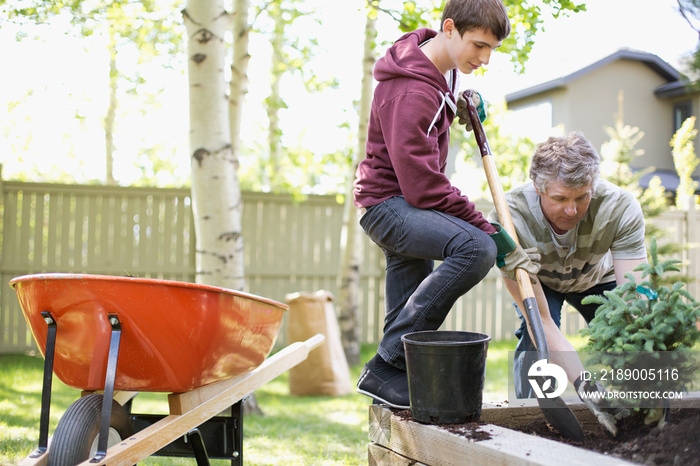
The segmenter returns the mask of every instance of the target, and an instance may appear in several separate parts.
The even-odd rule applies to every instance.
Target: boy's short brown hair
[[[500,41],[504,40],[510,33],[511,27],[507,12],[505,7],[501,0],[448,0],[442,13],[441,26],[441,30],[446,19],[451,18],[454,22],[456,28],[461,36],[468,31],[480,29],[484,29],[488,30]]]

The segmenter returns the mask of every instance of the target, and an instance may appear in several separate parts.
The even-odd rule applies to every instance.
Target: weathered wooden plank
[[[100,207],[101,207],[101,196],[97,198],[91,197],[86,199],[87,208],[85,228],[85,236],[86,248],[85,252],[87,256],[86,266],[88,264],[102,263],[102,259],[99,254],[99,250],[98,246],[99,242],[98,224],[103,220]]]
[[[108,449],[106,457],[98,463],[92,463],[88,460],[81,464],[85,466],[111,464],[133,464],[154,453],[158,450],[219,413],[255,390],[305,359],[310,351],[322,343],[325,338],[321,335],[317,335],[303,342],[296,342],[267,359],[262,365],[253,371],[240,377],[208,386],[185,394],[172,395],[170,399],[171,414],[120,443]]]
[[[161,223],[163,227],[163,239],[162,251],[163,257],[162,261],[164,269],[170,272],[176,271],[176,269],[173,254],[174,246],[177,240],[176,236],[177,234],[174,228],[176,220],[174,213],[174,199],[163,197],[162,201],[163,205],[163,213],[164,219]]]
[[[370,443],[368,446],[368,466],[429,466],[419,462],[414,460],[400,455],[378,444]]]
[[[112,237],[114,217],[113,216],[113,205],[115,200],[113,196],[101,196],[100,201],[100,221],[98,225],[98,232],[99,238],[97,246],[99,251],[99,263],[106,269],[110,269],[114,261],[114,254],[110,245],[113,241]]]
[[[482,412],[480,421],[508,428],[515,428],[538,419],[544,419],[541,409],[535,399],[525,399],[510,403],[484,403],[482,406]],[[586,431],[599,428],[599,424],[596,418],[584,404],[577,398],[573,399],[567,398],[564,400],[582,425]]]
[[[29,244],[31,236],[31,219],[32,213],[31,198],[33,197],[32,193],[28,193],[23,191],[20,198],[18,199],[21,203],[21,218],[19,221],[20,228],[19,241],[18,240],[19,246],[17,260],[17,264],[24,264],[28,266],[27,262],[30,256]]]
[[[136,220],[138,205],[137,200],[135,200],[133,196],[129,196],[126,205],[124,206],[125,224],[125,233],[123,253],[122,257],[123,261],[124,270],[130,273],[136,273],[136,263],[134,258],[136,249],[135,242],[135,229],[137,225]]]
[[[465,455],[470,455],[470,464],[502,464],[497,461],[504,461],[509,464],[561,464],[561,458],[567,458],[567,464],[594,464],[598,465],[613,464],[622,465],[631,463],[571,446],[510,430],[516,428],[543,417],[536,400],[530,399],[510,403],[483,403],[480,423],[486,423],[481,430],[492,435],[493,439],[476,442],[450,432],[443,427],[426,425],[413,421],[402,420],[385,407],[370,406],[369,434],[370,440],[408,458],[434,465],[464,464]],[[566,398],[566,402],[586,430],[601,429],[596,418],[580,400]],[[671,407],[700,409],[700,392],[689,392],[681,399],[671,400]],[[527,451],[527,458],[522,458],[521,451]],[[548,440],[542,444],[539,440]],[[409,436],[420,438],[405,438]]]
[[[188,209],[184,198],[178,198],[176,209],[177,215],[177,225],[182,232],[189,230],[189,235],[186,237],[194,236],[194,231],[185,227],[189,227],[186,212]],[[185,245],[189,243],[185,241],[185,234],[176,234],[177,241],[176,244],[175,264],[179,266],[188,264],[189,260],[185,250]]]
[[[464,436],[453,433],[439,426],[423,424],[414,421],[401,419],[385,407],[370,405],[370,440],[403,456],[431,466],[472,465],[516,464],[521,465],[543,465],[560,466],[565,458],[565,464],[586,466],[625,465],[634,464],[622,460],[551,440],[533,436],[491,424],[479,425],[479,431],[489,435],[490,439],[474,441]]]
[[[46,226],[47,230],[47,259],[46,266],[47,270],[56,270],[57,258],[57,247],[59,244],[58,236],[60,231],[60,223],[61,217],[59,213],[59,207],[60,197],[51,196],[49,199],[48,214],[48,222]]]
[[[71,256],[75,269],[84,273],[87,263],[87,257],[83,256],[86,251],[86,243],[87,235],[85,218],[86,214],[86,209],[85,205],[88,198],[82,194],[74,197],[75,205],[74,217],[73,221],[74,225],[73,248]]]
[[[483,403],[480,421],[510,428],[518,427],[537,419],[544,419],[536,399],[524,399],[509,403]],[[595,417],[579,398],[563,398],[585,430],[599,429],[600,425]],[[700,392],[684,393],[683,399],[675,399],[670,401],[670,407],[675,408],[700,408]]]
[[[17,221],[19,197],[18,191],[9,192],[4,195],[3,204],[4,211],[3,216],[3,238],[2,263],[11,266],[16,267],[17,261],[17,254],[18,228]]]
[[[33,198],[33,231],[31,234],[31,250],[32,266],[34,270],[42,270],[43,266],[44,242],[44,196],[42,192],[37,192]]]

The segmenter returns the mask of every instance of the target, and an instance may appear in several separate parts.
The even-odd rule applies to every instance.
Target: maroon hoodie
[[[449,148],[450,128],[455,115],[456,68],[450,71],[453,90],[448,84],[447,80],[420,49],[419,45],[438,34],[431,29],[421,29],[402,36],[375,65],[374,74],[377,83],[371,108],[365,159],[359,164],[354,185],[354,202],[357,207],[369,207],[396,196],[402,196],[413,206],[423,209],[434,209],[464,220],[488,233],[496,232],[494,227],[487,222],[472,202],[450,183],[444,172]]]

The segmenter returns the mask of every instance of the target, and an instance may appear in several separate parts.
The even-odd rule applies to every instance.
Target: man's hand
[[[617,435],[617,422],[631,413],[625,408],[613,407],[605,397],[606,391],[602,385],[594,381],[581,381],[579,377],[574,383],[578,396],[584,402],[588,408],[596,417],[599,423],[614,437]]]
[[[516,281],[515,270],[519,268],[523,269],[531,275],[537,275],[540,269],[539,261],[541,257],[536,248],[529,248],[527,252],[517,245],[504,229],[497,222],[491,224],[496,228],[496,232],[490,235],[496,244],[497,248],[497,253],[496,266],[512,280]]]
[[[459,124],[463,124],[468,132],[473,130],[467,107],[466,98],[464,94],[467,90],[458,94],[457,103],[457,115]],[[486,117],[486,102],[476,90],[470,90],[472,94],[472,102],[477,110],[480,121],[483,123]]]
[[[511,280],[517,281],[515,270],[519,268],[528,272],[529,275],[536,276],[540,269],[540,263],[531,261],[529,254],[518,245],[516,245],[515,249],[511,252],[503,257],[501,260],[499,255],[496,263],[500,270],[506,274]]]
[[[535,266],[539,269],[541,268],[541,255],[537,247],[534,247],[530,248],[524,249],[524,251],[527,255],[529,259],[533,264]]]

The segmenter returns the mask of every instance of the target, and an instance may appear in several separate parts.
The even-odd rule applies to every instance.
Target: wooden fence
[[[0,181],[0,226],[0,353],[26,352],[36,348],[8,280],[20,275],[45,272],[86,273],[113,275],[130,275],[186,281],[194,281],[194,231],[189,190],[65,185]],[[343,207],[333,196],[313,196],[299,203],[289,196],[244,192],[244,218],[245,264],[248,292],[284,302],[287,293],[325,289],[337,295],[340,266]],[[518,323],[510,297],[494,269],[483,282],[457,302],[443,328],[486,332],[495,340],[512,337]],[[379,249],[365,237],[361,275],[360,315],[362,342],[377,343],[381,337],[383,322],[384,259]],[[674,233],[669,240],[685,244],[688,238],[700,239],[698,218],[694,211],[670,211],[660,222]],[[684,253],[687,274],[700,278],[700,260],[697,248]],[[584,323],[576,313],[565,313],[562,324],[567,333],[575,333]],[[477,205],[482,211],[489,212],[492,205],[486,203]],[[700,296],[697,281],[690,286],[695,296]],[[280,343],[284,345],[284,332],[280,332]]]

